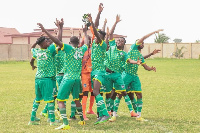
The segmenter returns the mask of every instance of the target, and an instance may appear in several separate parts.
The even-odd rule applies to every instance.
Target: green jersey
[[[72,47],[72,46],[67,44],[63,44],[63,46],[61,50],[62,50],[66,53],[65,60],[64,70],[65,74],[64,72],[64,77],[62,78],[67,79],[80,79],[80,76],[82,68],[82,60],[83,56],[87,49],[88,48],[87,45],[83,45],[82,47],[78,48]]]
[[[128,58],[128,54],[124,51],[123,50],[119,50],[116,45],[114,38],[112,41],[109,41],[110,48],[109,49],[106,53],[106,57],[105,64],[107,68],[115,72],[122,73],[124,69],[125,62],[126,62]]]
[[[55,56],[56,61],[55,59],[56,73],[57,75],[61,73],[64,73],[64,65],[65,57],[66,55],[64,51],[61,50],[57,51],[57,54]]]
[[[92,64],[92,68],[93,72],[95,70],[105,71],[104,59],[105,59],[106,54],[107,44],[103,41],[102,40],[101,44],[97,44],[93,42],[92,47],[92,52],[91,56]]]
[[[136,61],[139,59],[137,58],[142,59],[142,64],[143,64],[145,63],[144,58],[138,49],[138,46],[141,45],[136,43],[132,45],[128,53],[128,58],[132,59],[132,60]],[[125,72],[131,75],[137,75],[138,67],[138,66],[139,65],[135,64],[126,63],[125,66]]]
[[[56,49],[56,46],[55,45],[51,45],[46,49],[39,49],[41,48],[33,50],[32,49],[33,56],[37,61],[37,70],[35,78],[44,78],[51,77],[55,76],[55,72],[54,61],[53,57],[55,53]]]

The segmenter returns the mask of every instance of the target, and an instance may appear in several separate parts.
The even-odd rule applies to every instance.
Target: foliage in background
[[[175,38],[173,41],[175,42],[173,43],[181,43],[182,41],[182,39]]]
[[[177,51],[173,52],[173,56],[174,56],[179,59],[185,55],[183,54],[187,51],[182,52],[184,51],[182,50],[187,48],[183,46],[179,49],[177,45],[176,46],[176,50]]]
[[[155,43],[168,43],[168,41],[170,38],[163,33],[160,34],[159,32],[157,35],[155,33],[156,38],[154,40]]]

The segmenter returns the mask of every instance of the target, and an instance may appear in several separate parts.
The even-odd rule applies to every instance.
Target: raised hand
[[[64,22],[63,18],[61,18],[61,20],[59,24],[61,29],[62,27],[63,29]]]
[[[92,19],[91,14],[88,14],[88,19],[91,23],[92,21]]]
[[[159,32],[164,30],[165,29],[160,29],[156,31],[155,32],[155,33],[159,33]]]
[[[151,70],[152,70],[156,72],[156,67],[153,67],[152,65]]]
[[[100,3],[99,6],[99,10],[98,8],[99,12],[102,12],[104,7],[103,8],[103,3]]]
[[[120,19],[120,15],[117,15],[116,18],[116,23],[120,22],[121,20]]]
[[[58,19],[56,17],[56,22],[54,22],[57,27],[61,26],[58,24],[60,23]]]
[[[160,52],[162,50],[159,50],[155,49],[152,53],[152,55],[156,55],[155,54]]]
[[[41,23],[37,23],[37,24],[42,31],[43,32],[45,32],[45,29]]]

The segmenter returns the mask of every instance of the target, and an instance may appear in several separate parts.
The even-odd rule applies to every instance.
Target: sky
[[[6,0],[0,3],[2,4],[0,9],[1,15],[0,27],[15,28],[21,33],[27,33],[34,32],[34,29],[38,29],[37,23],[39,22],[42,23],[45,28],[56,28],[54,23],[57,17],[59,19],[64,18],[64,27],[70,27],[79,28],[83,26],[82,18],[83,14],[91,13],[94,22],[98,11],[99,3],[103,3],[104,8],[100,18],[100,23],[99,28],[102,28],[105,18],[107,18],[107,26],[110,28],[110,30],[116,19],[116,15],[119,14],[121,18],[121,22],[118,23],[115,29],[114,33],[127,36],[127,43],[134,43],[136,39],[138,39],[149,33],[159,29],[165,29],[161,33],[165,34],[170,38],[169,42],[172,42],[176,38],[182,39],[182,42],[195,42],[196,40],[200,40],[200,9],[199,11],[200,0]],[[154,41],[155,35],[153,35],[144,41],[146,43],[153,43]]]

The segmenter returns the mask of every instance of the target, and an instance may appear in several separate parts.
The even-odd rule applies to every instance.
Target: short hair
[[[78,37],[74,36],[73,35],[70,39],[70,42],[77,44],[79,44],[79,40]]]
[[[98,32],[102,35],[103,35],[104,38],[106,34],[106,32],[104,31],[98,30]]]
[[[123,39],[124,39],[124,43],[126,43],[126,39],[123,37],[119,37]]]
[[[38,38],[36,42],[39,46],[46,38],[43,36],[42,36]]]

